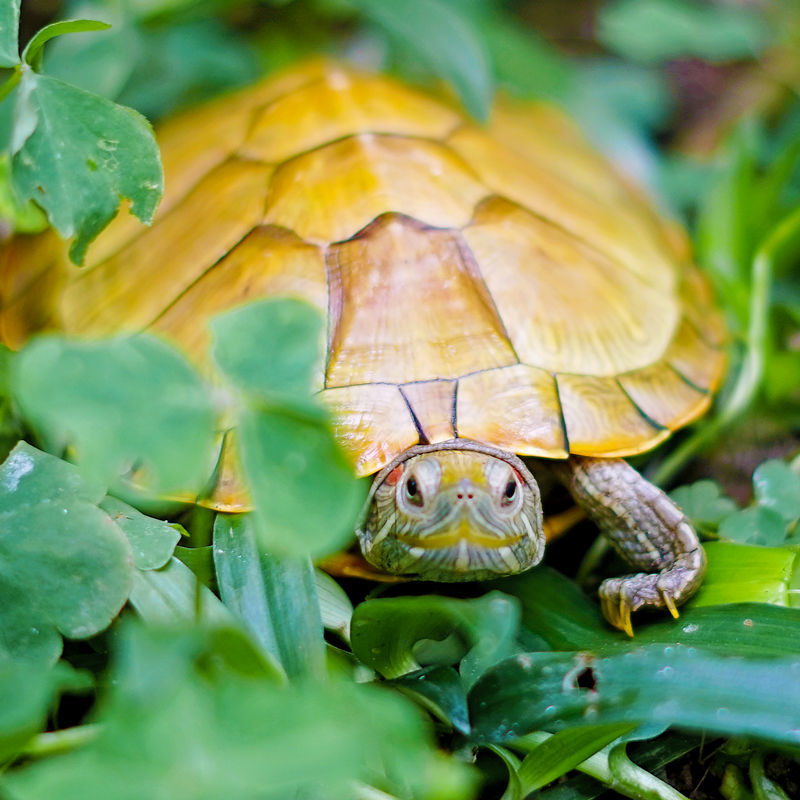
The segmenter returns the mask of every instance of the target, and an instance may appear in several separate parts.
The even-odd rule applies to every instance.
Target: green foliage
[[[487,53],[478,31],[471,23],[469,16],[455,4],[439,0],[407,0],[401,5],[375,0],[350,0],[368,20],[375,20],[392,38],[396,37],[432,70],[454,86],[468,111],[480,120],[487,120],[493,91],[492,79]]]
[[[61,650],[61,634],[73,638],[87,638],[104,629],[117,615],[131,592],[135,566],[144,570],[165,563],[178,536],[166,523],[148,519],[119,501],[109,499],[99,508],[106,491],[101,484],[87,482],[73,466],[20,442],[0,468],[0,662],[12,660],[18,663],[47,663],[57,660]]]
[[[152,131],[144,118],[136,112],[31,70],[24,70],[17,92],[15,110],[16,125],[11,145],[11,175],[14,188],[21,201],[35,200],[47,214],[52,225],[65,237],[76,236],[69,254],[76,263],[82,262],[89,244],[117,213],[121,197],[131,198],[131,212],[144,221],[150,221],[163,192],[163,177]]]
[[[47,713],[60,693],[67,690],[76,692],[87,689],[89,684],[87,677],[74,672],[64,661],[52,667],[47,664],[0,661],[0,766],[14,756],[31,737],[43,727]]]
[[[631,60],[650,63],[688,56],[699,57],[711,62],[753,57],[759,54],[769,42],[770,34],[763,18],[757,11],[742,7],[706,4],[692,0],[615,0],[604,5],[598,19],[598,39],[609,48]]]
[[[353,480],[352,469],[331,435],[327,414],[310,399],[312,375],[320,367],[322,323],[316,310],[296,300],[268,300],[226,313],[212,322],[213,356],[221,371],[228,377],[238,396],[238,437],[241,460],[255,504],[256,528],[263,547],[285,553],[323,555],[345,544],[352,535],[354,518],[364,502],[365,488]],[[270,349],[252,348],[254,341],[271,342]],[[297,520],[304,519],[304,534],[297,536]]]
[[[117,213],[121,198],[131,199],[131,211],[143,221],[150,222],[163,191],[163,177],[153,133],[147,121],[134,111],[40,73],[43,46],[48,40],[64,34],[88,32],[108,28],[106,23],[89,20],[73,20],[54,23],[43,28],[30,40],[20,56],[16,54],[16,39],[19,20],[19,0],[10,0],[0,22],[0,66],[14,67],[12,74],[0,89],[0,100],[16,89],[12,130],[9,143],[10,184],[18,204],[34,201],[45,211],[50,222],[64,237],[75,237],[69,254],[76,263],[81,263],[89,244]]]
[[[595,724],[620,722],[666,724],[733,735],[753,735],[796,747],[799,737],[794,721],[798,692],[795,674],[800,664],[797,651],[791,658],[765,660],[733,658],[724,659],[699,648],[678,648],[671,645],[648,645],[628,651],[598,658],[586,653],[535,653],[519,655],[492,668],[478,681],[469,696],[474,735],[478,740],[505,741],[544,726],[584,723],[588,708]],[[581,687],[579,678],[591,682],[591,687]]]
[[[671,495],[697,527],[708,534],[728,541],[769,546],[776,546],[792,541],[797,522],[800,517],[800,476],[783,461],[772,459],[762,463],[753,473],[754,501],[749,507],[740,510],[734,501],[724,495],[720,486],[712,480],[704,480],[675,489]]]
[[[309,559],[259,552],[251,515],[219,515],[215,523],[213,548],[215,569],[221,599],[248,628],[264,650],[279,663],[290,677],[322,677],[325,665],[323,628],[312,566]]]
[[[58,336],[41,337],[30,342],[13,361],[12,380],[13,392],[24,414],[50,449],[60,452],[69,444],[86,474],[108,485],[135,469],[135,481],[151,491],[197,493],[207,481],[213,467],[217,408],[204,382],[174,348],[150,336],[141,335],[94,342],[78,342]]]
[[[390,791],[396,787],[404,796],[422,798],[459,798],[466,792],[470,779],[464,768],[436,757],[429,747],[421,719],[405,701],[373,689],[340,682],[281,687],[267,675],[253,675],[249,660],[242,663],[203,630],[150,630],[128,627],[99,720],[102,727],[95,741],[75,753],[32,765],[8,777],[6,786],[10,797],[19,799],[57,794],[60,798],[106,798],[110,791],[120,798],[237,798],[294,796],[293,792],[324,791],[326,797],[352,798],[354,781],[379,781]],[[451,785],[449,792],[431,787],[431,778],[447,775]]]

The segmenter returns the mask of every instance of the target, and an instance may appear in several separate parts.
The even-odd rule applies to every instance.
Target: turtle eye
[[[406,499],[412,504],[418,506],[423,506],[423,498],[417,482],[415,478],[412,476],[406,481],[404,489]]]
[[[510,506],[517,494],[517,488],[518,490],[517,481],[513,478],[506,483],[502,496],[501,503],[504,506]]]

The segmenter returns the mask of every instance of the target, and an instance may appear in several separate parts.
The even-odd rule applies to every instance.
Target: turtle
[[[542,560],[545,542],[539,477],[552,472],[637,573],[604,581],[599,590],[603,613],[611,624],[632,634],[631,613],[643,607],[676,611],[698,588],[707,562],[696,532],[677,505],[624,460],[653,448],[706,410],[724,374],[725,328],[708,284],[693,262],[680,227],[661,218],[644,194],[591,147],[571,120],[552,104],[499,97],[485,126],[469,118],[451,98],[344,64],[317,58],[168,120],[158,130],[167,188],[153,226],[147,228],[121,214],[93,245],[82,269],[68,263],[63,245],[52,236],[11,240],[0,262],[3,291],[0,336],[12,346],[48,326],[86,336],[147,329],[176,341],[199,362],[207,351],[207,316],[247,300],[278,295],[303,299],[327,316],[327,348],[317,394],[332,412],[336,435],[360,476],[375,475],[356,533],[365,559],[378,570],[435,581],[484,580],[523,572]],[[247,501],[236,487],[235,459],[223,453],[220,483],[204,503],[221,511],[246,511]]]

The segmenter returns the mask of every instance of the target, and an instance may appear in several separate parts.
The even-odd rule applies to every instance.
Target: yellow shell
[[[271,294],[301,297],[328,315],[328,353],[319,391],[334,413],[338,436],[362,475],[375,472],[412,444],[466,437],[524,455],[564,459],[568,454],[623,457],[646,451],[704,411],[723,371],[722,326],[703,278],[689,262],[679,233],[658,218],[643,197],[586,144],[572,124],[550,105],[498,102],[487,127],[477,125],[453,107],[394,81],[317,60],[171,120],[159,132],[166,177],[166,194],[154,224],[148,229],[122,214],[91,248],[85,268],[71,267],[55,237],[13,241],[0,258],[0,338],[14,346],[36,329],[49,326],[84,335],[147,329],[168,335],[199,361],[207,348],[206,317],[240,302]]]

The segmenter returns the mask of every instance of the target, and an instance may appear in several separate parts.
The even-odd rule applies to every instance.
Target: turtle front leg
[[[642,607],[667,608],[674,617],[678,617],[677,607],[693,595],[701,583],[706,567],[706,557],[695,531],[677,505],[662,491],[643,477],[622,459],[603,459],[573,456],[565,462],[557,463],[557,471],[578,504],[592,517],[620,554],[642,573],[604,580],[599,589],[603,614],[611,624],[632,636],[631,613]]]

